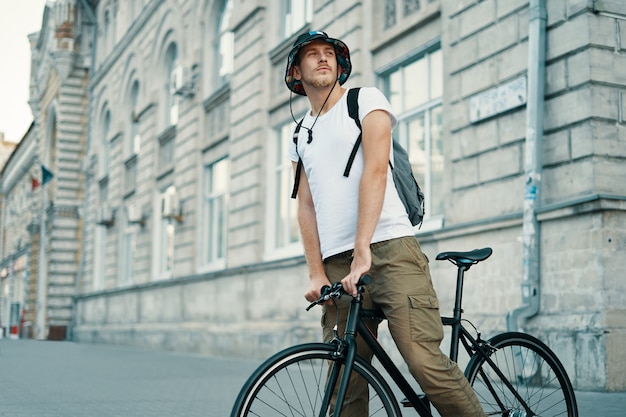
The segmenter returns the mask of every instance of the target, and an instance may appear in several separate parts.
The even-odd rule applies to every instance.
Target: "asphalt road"
[[[153,351],[121,346],[81,344],[77,343],[0,339],[0,417],[136,417],[228,417],[237,393],[249,375],[261,361],[247,359],[219,358],[183,353]],[[580,417],[622,417],[626,415],[626,393],[610,393],[577,392]],[[415,416],[416,412],[411,411],[407,415]]]

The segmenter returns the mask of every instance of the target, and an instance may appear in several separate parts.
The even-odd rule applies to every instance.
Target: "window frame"
[[[136,191],[137,181],[137,170],[138,160],[137,155],[133,155],[124,162],[124,188],[123,190],[125,198],[132,194]]]
[[[442,49],[439,41],[422,47],[377,72],[378,85],[383,92],[390,100],[398,122],[393,136],[407,151],[411,160],[411,151],[415,144],[409,144],[409,124],[421,117],[423,121],[424,131],[423,135],[424,145],[421,150],[425,153],[423,179],[418,171],[414,173],[425,195],[425,214],[424,221],[420,229],[415,231],[422,232],[439,229],[443,226],[444,212],[442,206],[440,212],[435,212],[433,205],[435,191],[433,185],[435,174],[433,170],[433,152],[435,145],[434,140],[438,140],[440,146],[444,140],[441,127],[442,123],[438,124],[439,128],[439,138],[434,137],[433,128],[437,127],[432,119],[434,112],[441,111],[443,103],[443,91],[439,89],[440,95],[432,96],[433,85],[432,80],[433,62],[431,58],[437,54],[441,64],[438,68],[442,70],[440,76],[441,84],[443,81],[442,58]],[[396,101],[391,92],[390,81],[392,74],[400,74],[401,82],[400,95],[397,99],[403,101],[407,76],[405,77],[404,70],[423,59],[427,59],[425,67],[427,72],[427,79],[426,83],[428,90],[425,100],[406,109],[402,106],[398,109],[394,102]],[[439,164],[443,162],[444,156],[441,151]],[[439,175],[444,176],[443,166]],[[437,193],[441,195],[442,190]]]
[[[128,206],[133,203],[127,202],[127,203],[123,210],[124,214],[123,218],[121,222],[122,226],[120,232],[120,247],[119,264],[118,287],[124,287],[132,285],[134,276],[133,271],[134,257],[132,256],[136,253],[137,235],[137,226],[133,224],[129,223]]]
[[[165,128],[178,125],[180,107],[180,98],[176,93],[182,84],[183,80],[183,69],[180,63],[178,45],[173,40],[168,46],[165,53],[164,70],[166,78],[165,83],[165,101],[164,112]]]
[[[139,122],[139,109],[138,109],[140,89],[140,83],[137,79],[133,80],[129,94],[129,134],[127,139],[125,142],[125,154],[128,159],[139,153],[141,141],[141,138]]]
[[[108,236],[108,230],[106,227],[96,224],[94,234],[94,255],[93,272],[92,291],[99,291],[105,289],[106,283],[106,252]],[[102,207],[108,204],[108,197],[109,191],[108,180],[97,182],[98,192],[98,207]]]
[[[230,23],[232,16],[233,0],[224,0],[215,26],[215,33],[213,49],[214,62],[213,75],[213,90],[216,91],[222,87],[230,83],[231,76],[234,68],[234,34],[230,29]],[[227,72],[223,74],[221,72],[224,65],[228,67]],[[223,58],[228,54],[228,59]]]
[[[101,179],[109,176],[111,168],[110,166],[111,140],[111,112],[106,104],[102,114],[102,120],[100,132],[100,152],[101,158],[99,158],[98,169],[98,178]]]
[[[162,206],[164,198],[168,194],[172,194],[176,195],[176,186],[169,182],[165,186],[161,187],[159,192],[156,195],[154,212],[155,216],[153,235],[153,240],[155,243],[153,253],[153,266],[154,272],[152,275],[158,280],[163,280],[172,279],[175,261],[175,245],[177,224],[175,219],[171,218],[167,218],[162,215]]]
[[[281,12],[280,37],[284,40],[289,38],[311,22],[313,17],[313,0],[283,0],[281,7]],[[293,5],[302,5],[303,1],[302,12],[298,16],[299,20],[294,22],[292,16]]]
[[[265,249],[265,256],[267,260],[277,259],[302,255],[302,239],[297,219],[297,199],[291,199],[291,192],[293,185],[293,168],[291,160],[287,157],[287,150],[293,138],[294,123],[291,119],[274,126],[270,135],[274,139],[269,142],[268,152],[269,156],[267,174],[267,200],[268,208],[266,218]],[[292,217],[287,215],[284,220],[286,224],[282,229],[286,232],[282,233],[287,237],[284,245],[279,246],[278,232],[281,219],[281,207],[288,213],[292,213]],[[289,237],[291,231],[295,231],[296,239],[292,241]]]
[[[200,185],[201,189],[200,214],[198,266],[202,272],[225,268],[228,253],[228,211],[230,180],[230,160],[227,154],[203,163],[201,176],[202,180]],[[215,168],[223,169],[227,185],[214,190]],[[221,230],[221,233],[212,233],[216,230]],[[224,164],[221,168],[218,164]]]

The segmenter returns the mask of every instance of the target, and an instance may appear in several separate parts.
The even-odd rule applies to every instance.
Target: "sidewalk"
[[[0,417],[228,417],[238,391],[248,377],[261,361],[236,358],[219,358],[183,353],[153,351],[121,346],[78,344],[70,342],[56,342],[1,339],[0,344]],[[580,417],[622,417],[626,415],[626,393],[577,392]],[[405,415],[414,417],[416,412],[410,411]]]

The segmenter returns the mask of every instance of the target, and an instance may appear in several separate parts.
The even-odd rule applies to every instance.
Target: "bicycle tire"
[[[331,344],[312,343],[290,347],[276,354],[267,360],[253,373],[240,391],[231,413],[231,417],[265,417],[296,416],[317,417],[330,415],[330,411],[326,410],[322,413],[320,405],[324,397],[329,365],[341,363],[342,359],[335,358],[335,346]],[[359,356],[355,361],[353,371],[366,380],[369,388],[369,416],[402,416],[396,399],[387,383],[376,369]],[[350,412],[348,403],[341,412],[341,417],[364,416]],[[350,386],[346,396],[350,397]]]
[[[574,390],[565,370],[558,358],[550,348],[538,339],[530,335],[516,332],[507,332],[496,336],[489,340],[492,350],[489,356],[530,408],[530,413],[521,404],[519,400],[506,386],[483,356],[478,353],[474,354],[468,364],[465,373],[487,415],[517,417],[534,415],[544,417],[578,417],[578,413]]]

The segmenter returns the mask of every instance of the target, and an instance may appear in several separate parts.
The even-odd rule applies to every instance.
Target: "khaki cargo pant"
[[[380,308],[386,315],[390,332],[411,373],[442,417],[480,417],[485,416],[472,388],[457,365],[442,353],[439,346],[443,338],[443,331],[436,294],[432,284],[427,257],[423,254],[416,237],[405,237],[372,244],[372,264],[370,272],[374,281],[366,287],[363,308]],[[331,282],[338,282],[350,272],[351,254],[347,252],[325,259],[325,271]],[[322,324],[324,341],[329,342],[333,337],[333,330],[337,316],[333,303],[327,303],[323,309]],[[338,334],[343,337],[351,297],[344,297],[336,302],[339,310]],[[364,395],[360,400],[349,400],[350,410],[357,406],[361,410],[349,415],[367,416],[367,399]],[[359,336],[357,342],[359,355],[371,359],[372,354]],[[351,382],[349,390],[366,391],[366,387],[358,387],[359,382]],[[376,334],[378,325],[373,322],[367,325]]]

